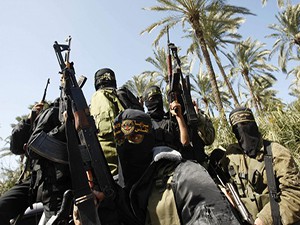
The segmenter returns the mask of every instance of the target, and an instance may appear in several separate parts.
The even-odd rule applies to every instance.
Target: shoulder
[[[293,157],[290,150],[282,145],[276,142],[271,142],[271,146],[272,152],[273,157],[276,163],[282,162],[284,161],[288,163],[289,161],[293,161]]]
[[[203,189],[208,188],[211,190],[216,187],[215,183],[214,182],[206,169],[198,163],[190,160],[185,160],[187,161],[182,161],[176,168],[174,171],[173,180],[174,188],[176,193],[181,192],[180,197],[186,196],[186,199],[192,193],[199,193],[196,195],[200,195],[203,190]]]
[[[228,155],[236,155],[243,154],[242,150],[239,145],[238,143],[232,143],[234,144],[230,144],[226,149],[226,150],[225,154]]]
[[[179,163],[174,172],[174,175],[181,180],[185,181],[190,180],[192,180],[196,178],[200,176],[199,175],[207,172],[205,168],[198,163],[194,161],[188,160],[182,160],[181,163]]]
[[[286,154],[290,154],[290,153],[289,149],[288,149],[282,145],[276,142],[271,142],[271,144],[272,152],[274,156],[277,155]]]

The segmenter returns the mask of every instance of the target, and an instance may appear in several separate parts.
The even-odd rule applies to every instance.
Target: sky
[[[28,106],[42,99],[44,89],[48,78],[50,78],[46,100],[53,100],[59,96],[59,66],[53,48],[54,40],[64,44],[66,39],[70,34],[72,37],[70,61],[73,61],[77,77],[84,74],[88,79],[82,90],[88,103],[94,91],[94,75],[97,70],[104,67],[108,67],[114,70],[117,78],[118,87],[134,76],[148,70],[154,70],[153,66],[144,60],[148,57],[153,57],[153,48],[152,43],[157,33],[140,35],[141,31],[165,15],[157,12],[142,10],[142,8],[157,5],[154,0],[143,1],[139,0],[90,0],[86,1],[74,0],[51,0],[46,1],[32,0],[0,0],[0,72],[1,76],[0,89],[0,136],[3,140],[11,134],[11,124],[16,123],[15,117],[29,113]],[[240,31],[244,38],[251,37],[266,43],[269,49],[275,41],[264,37],[272,32],[266,26],[276,22],[275,18],[278,8],[275,1],[268,1],[267,6],[262,7],[260,0],[247,1],[243,0],[230,0],[228,3],[249,8],[256,16],[248,16],[246,23],[242,25]],[[289,83],[284,74],[277,73],[278,83],[274,86],[279,92],[278,97],[289,103],[292,99],[287,95]],[[172,41],[178,46],[187,41],[180,38],[183,34],[180,29],[172,29],[170,33]],[[11,158],[0,159],[0,167],[11,163]],[[0,148],[9,146],[0,140]]]

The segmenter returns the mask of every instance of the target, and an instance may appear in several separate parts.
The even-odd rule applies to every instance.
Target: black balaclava
[[[244,153],[248,155],[250,157],[255,157],[260,148],[261,136],[258,127],[256,123],[252,112],[249,108],[242,107],[234,109],[230,114],[229,117],[233,132],[235,135],[241,148],[243,149]]]
[[[162,94],[159,87],[154,85],[154,86],[149,87],[145,92],[143,96],[143,99],[147,108],[148,111],[147,112],[150,116],[152,118],[159,121],[160,120],[162,120],[165,113],[163,107],[163,103]]]
[[[127,190],[129,190],[133,184],[137,182],[150,164],[153,156],[152,149],[154,146],[154,137],[152,133],[152,127],[151,120],[150,116],[143,112],[139,110],[131,109],[127,109],[116,117],[114,124],[114,134],[117,145],[117,152],[119,157],[119,161],[121,165],[121,171],[119,171],[123,177],[124,181],[124,185]],[[140,135],[144,138],[138,143],[130,143],[130,137],[135,135]]]
[[[111,69],[107,68],[102,68],[104,69],[99,69],[95,74],[94,80],[95,82],[95,88],[96,90],[106,88],[117,88],[115,74]]]

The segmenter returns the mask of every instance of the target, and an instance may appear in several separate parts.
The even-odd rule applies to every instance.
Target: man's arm
[[[25,153],[24,144],[26,144],[28,141],[30,137],[34,120],[38,114],[39,114],[43,107],[43,103],[39,103],[35,105],[34,106],[31,111],[27,118],[20,121],[13,129],[11,134],[10,145],[10,149],[12,153],[17,155],[21,155]],[[33,111],[35,115],[35,117],[33,120],[32,114],[33,116]]]
[[[215,130],[212,123],[211,119],[200,110],[198,110],[197,113],[198,121],[198,125],[197,130],[198,134],[203,141],[205,145],[210,145],[214,142],[215,138]]]
[[[174,101],[171,103],[170,104],[170,111],[173,116],[175,116],[179,127],[180,135],[180,141],[183,146],[186,146],[190,144],[190,141],[187,126],[183,117],[181,109],[181,105],[178,102]],[[176,108],[176,113],[175,111]]]
[[[285,224],[292,224],[300,220],[300,175],[298,167],[295,162],[289,150],[277,143],[272,143],[273,162],[273,166],[276,178],[279,182],[280,198],[279,204],[282,223]],[[272,222],[270,203],[267,203],[257,216],[263,221],[263,224],[271,224]]]

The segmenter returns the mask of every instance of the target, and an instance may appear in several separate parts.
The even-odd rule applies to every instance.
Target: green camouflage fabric
[[[111,171],[113,175],[117,174],[117,166],[118,162],[116,149],[116,145],[114,140],[113,129],[113,125],[115,117],[124,109],[121,104],[117,97],[115,89],[100,89],[96,91],[93,95],[91,99],[90,110],[91,115],[94,117],[96,127],[99,131],[97,135],[101,146],[109,166]]]
[[[265,225],[272,224],[271,208],[270,207],[266,173],[264,159],[264,149],[262,147],[255,158],[251,158],[244,154],[242,150],[237,143],[229,146],[226,151],[225,155],[221,161],[221,164],[225,172],[229,173],[233,182],[236,184],[241,199],[250,213],[253,215],[253,218],[260,218]],[[299,170],[289,150],[277,143],[273,142],[271,144],[273,159],[273,168],[276,179],[279,183],[280,195],[280,201],[279,203],[281,219],[283,225],[293,224],[297,222],[300,223],[300,175]]]
[[[201,138],[203,141],[205,145],[210,145],[214,142],[215,138],[215,130],[213,126],[213,124],[210,118],[201,111],[199,111],[197,115],[198,117],[198,134]]]

